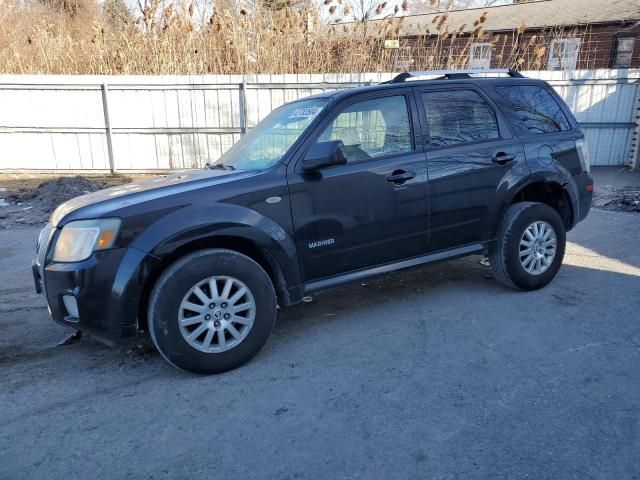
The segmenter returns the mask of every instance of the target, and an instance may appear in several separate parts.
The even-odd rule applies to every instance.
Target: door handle
[[[504,165],[514,160],[515,160],[515,156],[516,155],[503,152],[497,152],[491,159],[492,162],[500,165]]]
[[[402,170],[396,170],[385,179],[389,182],[399,184],[403,183],[415,177],[417,173],[413,172],[406,172]]]

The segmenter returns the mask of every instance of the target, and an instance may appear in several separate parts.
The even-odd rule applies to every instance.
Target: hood
[[[125,207],[141,202],[152,200],[159,197],[234,180],[239,177],[243,178],[257,173],[254,171],[214,170],[205,169],[201,170],[186,171],[137,182],[109,188],[73,198],[57,207],[51,216],[50,222],[53,226],[57,226],[71,214],[87,207],[100,206],[104,208],[96,208],[87,213],[86,218],[96,218],[106,211],[110,211]]]

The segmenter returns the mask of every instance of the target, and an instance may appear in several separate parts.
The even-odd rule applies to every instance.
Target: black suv
[[[213,164],[202,170],[185,172],[78,197],[58,207],[41,233],[33,269],[37,291],[44,291],[54,320],[112,343],[147,328],[162,357],[177,368],[200,373],[222,372],[245,363],[261,349],[274,327],[277,308],[299,303],[308,294],[380,273],[473,254],[487,254],[496,280],[508,286],[525,290],[539,289],[555,278],[564,257],[566,232],[588,215],[593,187],[583,135],[569,109],[546,83],[508,71],[447,71],[404,73],[387,83],[308,97],[277,108]],[[427,74],[438,78],[419,80]]]

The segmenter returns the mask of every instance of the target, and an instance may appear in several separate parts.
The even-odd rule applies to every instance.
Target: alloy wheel
[[[213,276],[199,282],[190,289],[184,297],[179,307],[178,320],[181,334],[187,343],[195,349],[208,353],[220,353],[234,348],[246,338],[252,327],[255,319],[256,307],[254,296],[246,284],[236,278],[225,276]]]
[[[526,272],[532,275],[539,275],[545,272],[552,264],[556,254],[557,239],[555,231],[549,223],[544,221],[536,221],[526,228],[520,241],[519,248],[519,258],[522,266]]]

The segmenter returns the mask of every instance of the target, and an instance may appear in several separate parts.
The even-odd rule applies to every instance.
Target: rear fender
[[[544,171],[534,172],[528,180],[514,195],[527,186],[534,183],[547,183],[554,184],[562,188],[569,198],[572,216],[572,223],[569,229],[573,227],[579,221],[577,213],[580,211],[580,197],[575,182],[571,181],[573,177],[570,171],[561,165],[554,163],[553,169]]]
[[[554,170],[542,171],[533,172],[529,177],[514,185],[503,199],[500,205],[496,210],[500,214],[492,224],[493,229],[491,238],[494,238],[501,220],[506,210],[514,201],[521,192],[531,185],[539,183],[550,184],[562,189],[567,195],[570,201],[573,221],[571,227],[576,223],[575,212],[579,212],[579,199],[577,190],[575,185],[571,180],[571,174],[563,168],[560,167]]]

